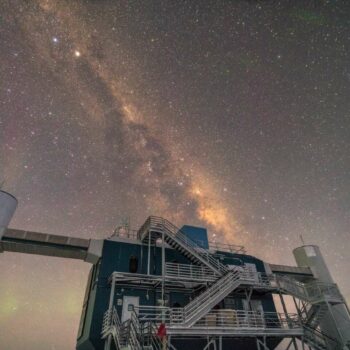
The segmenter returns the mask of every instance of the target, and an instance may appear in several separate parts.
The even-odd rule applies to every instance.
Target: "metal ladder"
[[[150,244],[155,244],[156,240],[164,236],[164,241],[173,248],[178,251],[186,257],[193,263],[197,265],[205,265],[217,274],[221,275],[226,274],[228,270],[226,266],[212,256],[210,252],[197,244],[197,243],[188,237],[178,228],[167,220],[160,217],[150,216],[142,226],[137,233],[138,237],[142,242],[147,243],[151,240]]]
[[[212,285],[183,308],[172,309],[171,316],[173,322],[185,327],[190,327],[213,308],[218,303],[239,286],[241,282],[239,270],[230,270],[223,264],[212,256],[212,254],[189,238],[178,228],[167,220],[160,217],[150,216],[138,232],[138,237],[142,242],[147,243],[154,244],[158,238],[163,238],[166,243],[178,251],[190,260],[193,264],[203,265],[212,270],[217,276],[217,280]]]

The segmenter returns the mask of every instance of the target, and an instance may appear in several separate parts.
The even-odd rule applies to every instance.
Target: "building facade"
[[[7,227],[18,203],[15,198],[4,191],[0,191],[0,251],[18,252],[84,260],[92,265],[88,279],[77,340],[77,350],[134,350],[169,349],[173,350],[246,349],[268,350],[281,349],[350,350],[350,319],[348,307],[330,273],[318,247],[309,245],[297,248],[293,251],[297,266],[273,265],[247,254],[243,247],[209,242],[206,229],[186,225],[179,229],[164,218],[149,217],[138,231],[133,231],[126,227],[119,228],[111,238],[99,240],[85,239],[12,229]]]

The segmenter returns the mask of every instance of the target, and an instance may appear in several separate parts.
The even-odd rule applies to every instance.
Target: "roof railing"
[[[209,251],[222,252],[229,252],[235,254],[246,254],[247,252],[244,246],[232,244],[213,241],[206,242],[208,241],[197,240],[192,238],[192,240],[200,246],[205,248],[209,243]],[[139,240],[138,233],[140,231],[145,227],[146,227],[148,223],[148,219],[139,230],[131,229],[129,227],[123,226],[117,227],[111,237],[112,238],[113,236],[135,240]]]

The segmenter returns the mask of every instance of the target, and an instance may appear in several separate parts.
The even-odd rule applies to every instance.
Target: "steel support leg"
[[[298,350],[299,348],[296,341],[295,337],[293,337],[292,340],[294,347],[295,350]]]
[[[257,346],[258,350],[261,350],[261,346],[260,348],[261,345],[264,350],[270,350],[268,346],[266,344],[266,337],[264,337],[263,340],[264,341],[262,341],[257,338]]]
[[[109,334],[105,341],[104,348],[104,350],[110,350],[111,346],[112,335],[110,334]]]
[[[163,230],[162,235],[162,301],[163,305],[161,306],[165,306],[165,235]]]
[[[147,269],[147,274],[150,275],[150,262],[151,246],[151,233],[149,230],[148,237],[149,235],[148,240],[148,254]]]
[[[292,343],[292,339],[291,339],[286,349],[287,350],[289,350]]]

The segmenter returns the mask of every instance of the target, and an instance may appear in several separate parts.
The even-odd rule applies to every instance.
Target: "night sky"
[[[130,218],[131,226],[136,229],[151,214],[166,217],[179,226],[185,223],[206,226],[214,240],[245,245],[249,253],[273,263],[294,264],[291,250],[301,244],[300,234],[306,243],[319,245],[342,292],[350,301],[350,234],[350,1],[342,1],[111,1],[1,0],[0,5],[0,182],[4,181],[3,189],[18,197],[19,206],[10,227],[49,233],[106,239],[125,218]],[[83,262],[11,253],[0,254],[0,349],[63,350],[74,348],[89,265]]]

